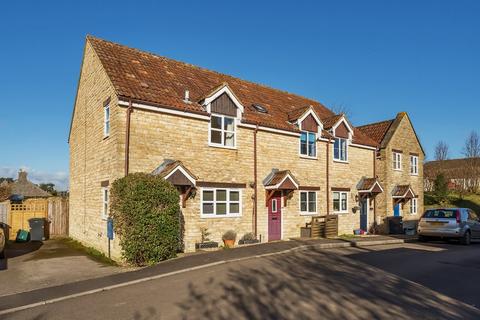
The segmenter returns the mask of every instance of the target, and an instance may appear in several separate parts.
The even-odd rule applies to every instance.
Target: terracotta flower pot
[[[224,244],[225,247],[229,248],[233,248],[235,244],[235,240],[223,240]]]

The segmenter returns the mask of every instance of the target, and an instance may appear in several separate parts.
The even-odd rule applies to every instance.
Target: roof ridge
[[[358,126],[355,127],[360,129],[368,126],[370,126],[377,125],[395,121],[397,119],[388,119],[390,120],[386,120],[370,123]]]
[[[162,56],[153,52],[148,51],[139,49],[122,44],[107,40],[88,34],[86,38],[105,42],[114,45],[118,46],[144,54],[148,54],[156,57],[162,59],[178,63],[204,71],[211,72],[222,76],[231,78],[235,79],[251,84],[261,86],[265,88],[287,94],[315,102],[329,111],[333,113],[333,111],[320,102],[316,100],[294,93],[284,90],[272,87],[265,84],[260,83],[247,80],[242,78],[217,71],[209,69],[182,61]]]

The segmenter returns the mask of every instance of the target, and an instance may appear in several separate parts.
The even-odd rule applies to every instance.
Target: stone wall
[[[392,216],[394,208],[392,194],[396,185],[411,185],[413,190],[418,196],[418,205],[417,214],[410,214],[410,202],[403,204],[401,214],[404,221],[409,220],[418,220],[424,211],[423,165],[424,157],[421,147],[417,140],[411,123],[405,114],[401,119],[400,123],[386,148],[381,150],[380,155],[380,160],[377,161],[377,173],[385,192],[377,197],[377,207],[379,214],[379,223],[381,226],[384,222],[385,217]],[[410,153],[414,153],[419,155],[419,171],[418,175],[410,175]],[[402,167],[400,172],[393,169],[393,150],[400,150],[403,152],[402,159]],[[387,226],[383,225],[381,230],[384,232],[388,231]]]
[[[122,176],[121,159],[116,152],[119,131],[117,119],[118,113],[117,98],[109,80],[94,51],[87,41],[82,65],[69,140],[70,154],[70,197],[69,210],[70,214],[69,227],[70,236],[80,241],[86,245],[94,247],[104,252],[108,251],[108,241],[106,237],[106,221],[102,219],[102,203],[101,182],[107,180],[111,182],[117,177]],[[105,138],[103,132],[104,102],[111,97],[110,107],[111,119],[110,124],[111,128],[109,137]],[[120,258],[120,248],[117,241],[112,241],[112,253],[115,258]]]

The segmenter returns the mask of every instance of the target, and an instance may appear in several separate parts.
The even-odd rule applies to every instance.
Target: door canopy
[[[411,199],[416,197],[416,195],[410,185],[398,185],[394,188],[393,193],[393,198],[399,200],[403,200],[407,201]]]
[[[367,196],[374,196],[376,195],[384,192],[383,188],[379,182],[378,179],[374,178],[365,178],[360,181],[360,182],[357,188],[359,193],[362,195]]]
[[[274,169],[264,181],[264,185],[266,190],[296,190],[300,187],[298,182],[289,170],[278,171]]]

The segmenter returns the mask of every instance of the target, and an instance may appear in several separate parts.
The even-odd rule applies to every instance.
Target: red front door
[[[270,241],[281,240],[281,217],[282,219],[281,210],[281,192],[276,192],[273,197],[269,200],[268,205],[268,240]]]

